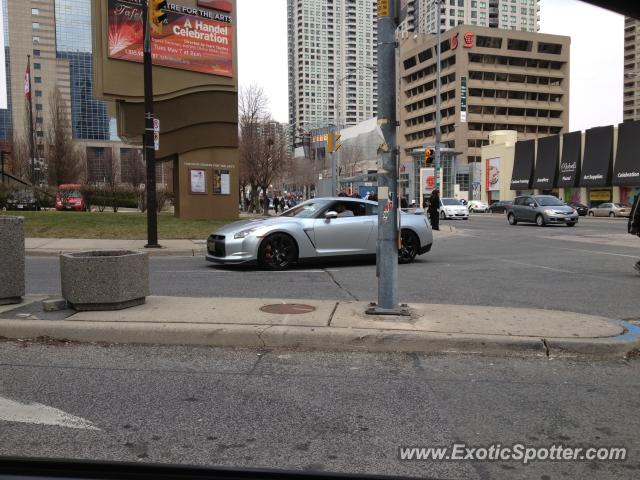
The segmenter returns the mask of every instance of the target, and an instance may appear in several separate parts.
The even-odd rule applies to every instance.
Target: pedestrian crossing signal
[[[425,159],[426,163],[432,163],[433,159],[433,154],[434,152],[432,148],[426,148],[425,151]]]

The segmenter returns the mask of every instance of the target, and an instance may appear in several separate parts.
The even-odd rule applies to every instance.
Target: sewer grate
[[[316,310],[316,308],[310,305],[300,304],[274,304],[270,305],[267,305],[260,308],[262,312],[273,314],[283,314],[281,315],[294,314],[292,315],[310,313]]]

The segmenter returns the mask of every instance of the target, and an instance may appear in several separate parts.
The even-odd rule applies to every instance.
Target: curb
[[[80,342],[152,345],[179,345],[221,347],[282,349],[289,348],[308,350],[417,353],[456,353],[502,355],[506,353],[516,355],[555,356],[583,355],[598,356],[622,356],[634,349],[640,348],[640,327],[621,322],[627,332],[617,337],[584,340],[562,339],[542,339],[530,337],[437,333],[419,331],[266,325],[208,324],[175,323],[60,321],[28,320],[1,320],[0,325],[0,337],[7,339],[35,339],[39,337]]]
[[[188,257],[205,256],[206,252],[204,248],[202,249],[186,249],[182,250],[160,249],[134,249],[135,251],[147,253],[151,256],[186,256]],[[24,251],[26,256],[35,257],[59,257],[60,254],[67,253],[76,253],[90,250],[64,250],[56,251],[46,250],[28,249]]]

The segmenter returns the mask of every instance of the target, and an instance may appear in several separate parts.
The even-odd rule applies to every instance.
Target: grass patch
[[[23,212],[0,212],[0,215],[21,216],[25,218],[25,237],[46,238],[116,239],[141,240],[147,239],[147,221],[146,214],[123,212],[116,213],[110,212],[68,212],[46,211],[36,212],[27,211]],[[206,239],[212,232],[233,220],[216,221],[212,220],[189,220],[179,219],[168,213],[160,213],[158,217],[158,239]]]

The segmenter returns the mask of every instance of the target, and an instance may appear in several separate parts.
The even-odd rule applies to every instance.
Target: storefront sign
[[[486,191],[500,191],[500,158],[494,158],[492,159],[487,159],[486,164]]]
[[[618,138],[615,165],[613,175],[612,184],[618,186],[640,186],[640,121],[633,121],[621,123],[618,128]]]
[[[563,135],[562,155],[561,154],[558,183],[558,187],[564,187],[573,188],[579,185],[581,165],[582,133],[579,131],[568,133]]]
[[[152,56],[154,65],[162,66],[228,77],[233,77],[233,58],[231,17],[224,15],[216,15],[210,11],[170,4],[165,11],[168,17],[160,33],[152,32]],[[108,58],[131,61],[141,63],[143,59],[143,8],[140,0],[109,0],[108,30],[109,34]]]
[[[589,192],[589,200],[592,201],[602,201],[607,202],[611,201],[612,194],[611,190],[593,190]]]
[[[612,153],[613,145],[613,126],[606,126],[604,127],[598,127],[587,130],[585,134],[585,146],[580,185],[583,187],[594,187],[610,186],[611,182],[613,166],[613,157]]]
[[[536,163],[533,187],[539,189],[551,189],[557,187],[558,169],[559,154],[560,138],[556,134],[555,136],[544,137],[538,140],[537,156]]]
[[[535,148],[535,140],[529,140],[516,142],[514,164],[510,188],[512,190],[526,190],[531,189],[533,181],[535,160],[534,156]]]
[[[460,123],[467,123],[467,93],[468,95],[467,86],[467,78],[468,77],[464,76],[460,78],[461,91],[460,96]]]

